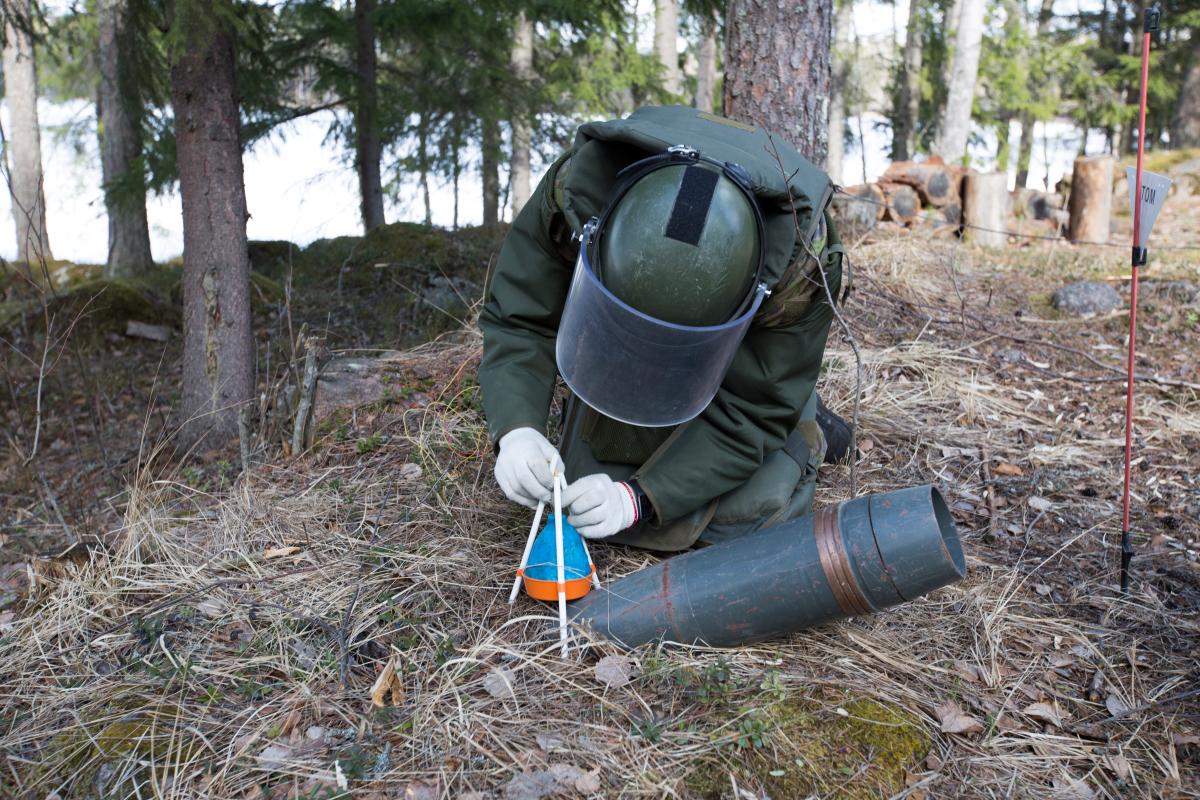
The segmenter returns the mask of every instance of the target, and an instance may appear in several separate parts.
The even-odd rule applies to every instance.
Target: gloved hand
[[[550,502],[552,498],[553,476],[564,472],[564,465],[556,448],[541,434],[532,428],[524,427],[509,432],[499,439],[499,450],[494,473],[498,484],[508,499],[530,508],[536,508],[539,501]]]
[[[562,504],[568,511],[568,521],[586,538],[592,539],[608,537],[632,526],[637,520],[637,507],[634,491],[628,484],[614,481],[605,474],[600,473],[582,477],[567,487],[561,498]]]

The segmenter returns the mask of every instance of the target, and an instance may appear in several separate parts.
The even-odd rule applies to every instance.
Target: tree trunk
[[[677,0],[655,0],[655,50],[661,69],[663,87],[670,95],[679,95],[681,79],[679,68],[677,44],[678,18]]]
[[[1028,174],[1033,144],[1035,121],[1031,114],[1027,112],[1020,116],[1021,131],[1018,146],[1016,188],[1026,188],[1028,180]],[[1048,34],[1053,17],[1053,6],[1054,0],[1041,0],[1041,5],[1039,11],[1037,31],[1038,39],[1042,40]],[[1036,96],[1040,94],[1043,87],[1031,84],[1031,92]]]
[[[100,70],[98,110],[102,175],[108,221],[108,252],[104,274],[108,279],[132,277],[148,273],[153,266],[146,209],[145,179],[140,159],[142,149],[141,122],[142,106],[135,73],[130,62],[132,46],[127,28],[129,11],[127,0],[102,0],[98,3],[99,63]]]
[[[512,154],[510,174],[512,219],[515,219],[529,198],[531,191],[530,159],[531,141],[531,128],[528,109],[522,104],[517,104],[517,108],[511,120],[512,138]],[[511,56],[511,64],[515,80],[519,86],[527,87],[533,80],[533,47],[534,27],[532,21],[522,12],[518,17]]]
[[[424,205],[424,224],[432,225],[431,195],[429,181],[428,132],[428,122],[429,118],[427,113],[422,112],[419,116],[418,129],[418,157],[419,179]]]
[[[861,236],[873,229],[886,211],[884,207],[885,200],[881,189],[876,183],[846,187],[842,193],[835,194],[831,206],[831,212],[842,236]]]
[[[717,22],[715,16],[710,15],[702,22],[702,37],[698,49],[697,86],[694,104],[699,111],[713,113],[716,82],[717,50]]]
[[[1114,158],[1106,156],[1080,157],[1075,159],[1070,192],[1069,209],[1070,218],[1069,227],[1071,241],[1106,243],[1109,239],[1114,163]]]
[[[942,114],[936,153],[941,156],[949,163],[961,163],[966,157],[967,141],[970,132],[972,109],[981,50],[985,5],[984,0],[962,0],[946,104]]]
[[[354,22],[355,26],[355,70],[356,100],[354,108],[356,144],[356,163],[359,179],[364,231],[368,231],[385,223],[381,177],[382,150],[379,127],[376,40],[374,18],[377,0],[355,0]]]
[[[826,168],[831,180],[837,185],[843,181],[843,170],[848,81],[851,56],[849,50],[854,4],[853,0],[841,0],[840,6],[835,5],[834,17],[833,50],[829,112],[829,123]]]
[[[962,0],[950,0],[950,5],[944,13],[942,29],[942,34],[946,52],[942,67],[942,84],[945,88],[950,86],[953,74],[953,59],[955,48],[955,35],[958,30],[962,7]]]
[[[1008,241],[1007,227],[1008,205],[1007,176],[1004,172],[988,173],[979,173],[971,171],[964,177],[962,212],[964,222],[968,225],[965,235],[969,241],[987,247],[1003,247]]]
[[[213,7],[214,0],[191,0],[178,4],[173,26],[182,39],[170,72],[177,163],[183,211],[184,247],[184,338],[181,437],[187,442],[222,443],[237,436],[239,408],[254,395],[254,351],[251,331],[245,197],[233,37],[226,21]]]
[[[827,148],[829,87],[830,80],[832,0],[805,0],[793,3],[781,3],[768,0],[732,0],[726,18],[724,109],[727,116],[754,124],[781,136],[812,162],[824,164]]]
[[[9,112],[8,148],[10,152],[10,187],[17,246],[17,260],[29,264],[42,263],[53,259],[47,232],[37,104],[37,83],[34,46],[30,30],[32,23],[31,4],[29,0],[6,0],[5,40],[3,62],[6,96]],[[16,19],[7,18],[7,14],[17,15]]]
[[[916,124],[918,119],[921,96],[920,79],[922,65],[923,47],[920,22],[921,0],[910,0],[907,24],[903,66],[893,132],[893,160],[903,161],[912,158],[916,151]]]
[[[1191,62],[1178,100],[1171,131],[1171,143],[1173,148],[1200,147],[1200,34],[1194,34]]]
[[[498,175],[501,145],[499,123],[495,120],[484,118],[482,122],[481,168],[483,204],[483,224],[488,225],[498,223],[500,183]]]

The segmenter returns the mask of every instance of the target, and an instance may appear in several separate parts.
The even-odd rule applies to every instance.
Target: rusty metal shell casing
[[[812,625],[892,607],[965,578],[966,566],[958,534],[943,498],[933,486],[921,486],[852,500],[747,536],[677,556],[623,578],[573,604],[572,619],[629,648],[658,640],[727,647],[792,633]]]

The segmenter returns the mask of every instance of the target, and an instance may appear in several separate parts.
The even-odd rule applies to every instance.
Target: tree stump
[[[906,225],[916,219],[921,209],[921,202],[916,190],[906,184],[887,182],[878,185],[888,207],[884,211],[884,219],[894,221]]]
[[[844,188],[844,193],[835,194],[832,204],[832,214],[842,236],[860,236],[875,228],[885,211],[883,207],[884,195],[877,184],[862,184]]]
[[[1069,223],[1070,237],[1073,242],[1091,242],[1106,243],[1109,237],[1112,202],[1112,192],[1114,161],[1110,155],[1077,157],[1074,163],[1069,204]]]
[[[1005,173],[984,173],[968,172],[964,180],[963,214],[966,227],[965,235],[968,240],[986,247],[1004,247],[1008,240],[1007,226],[1008,206],[1007,177]]]

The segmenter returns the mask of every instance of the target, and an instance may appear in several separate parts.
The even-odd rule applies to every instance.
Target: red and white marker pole
[[[1152,34],[1159,30],[1161,12],[1157,5],[1144,10],[1137,156],[1135,193],[1133,197],[1133,230],[1127,372],[1127,394],[1126,398],[1121,570],[1120,585],[1122,593],[1128,590],[1129,565],[1134,553],[1130,537],[1132,448],[1133,436],[1133,408],[1135,365],[1136,319],[1138,291],[1138,268],[1147,263],[1147,251],[1141,230],[1141,219],[1143,184],[1143,161],[1146,133],[1147,87]]]

